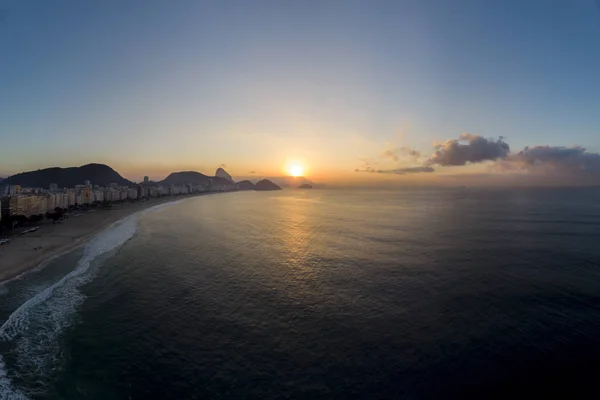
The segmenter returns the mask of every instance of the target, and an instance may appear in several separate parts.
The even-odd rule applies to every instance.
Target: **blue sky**
[[[0,164],[0,173],[5,175],[33,168],[79,165],[89,162],[106,162],[133,180],[147,174],[158,177],[178,168],[210,171],[224,162],[235,176],[253,170],[265,175],[278,173],[289,160],[300,160],[313,176],[369,179],[368,174],[354,174],[361,158],[375,157],[388,146],[408,146],[425,154],[432,151],[432,142],[456,138],[463,132],[490,137],[504,136],[514,152],[528,145],[570,146],[577,144],[597,153],[600,146],[600,8],[593,0],[535,1],[213,1],[18,1],[0,1]]]

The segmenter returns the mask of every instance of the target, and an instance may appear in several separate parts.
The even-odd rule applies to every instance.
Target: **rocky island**
[[[264,179],[256,183],[255,188],[256,191],[266,191],[277,190],[281,190],[281,187],[277,185],[271,181],[267,179]]]
[[[241,191],[255,190],[255,186],[251,181],[247,180],[242,180],[244,181],[237,182],[237,189]]]

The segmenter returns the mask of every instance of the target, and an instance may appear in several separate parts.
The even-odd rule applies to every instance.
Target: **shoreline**
[[[43,266],[50,261],[83,245],[100,232],[116,222],[133,214],[151,207],[172,202],[213,194],[217,194],[222,192],[194,194],[193,195],[153,198],[140,202],[114,204],[112,208],[106,209],[98,208],[84,213],[78,217],[71,216],[59,224],[53,224],[48,221],[42,222],[38,231],[21,236],[19,232],[28,228],[20,226],[11,237],[11,242],[0,247],[0,285]]]

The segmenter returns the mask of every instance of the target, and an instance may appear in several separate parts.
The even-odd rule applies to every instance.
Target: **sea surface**
[[[0,399],[366,399],[486,397],[596,390],[600,366],[600,189],[409,189],[390,191],[297,190],[228,193],[186,199],[135,214],[104,231],[86,245],[12,281],[0,285]]]

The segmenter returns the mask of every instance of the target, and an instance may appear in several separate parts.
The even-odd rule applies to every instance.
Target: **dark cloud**
[[[401,175],[413,173],[426,173],[435,172],[434,168],[427,166],[419,166],[417,167],[413,167],[390,169],[375,169],[371,168],[359,169],[355,169],[355,172],[364,172],[386,174],[396,174]]]
[[[518,153],[510,156],[507,159],[501,166],[511,169],[522,169],[534,172],[538,172],[542,171],[574,175],[600,175],[600,154],[587,151],[584,147],[578,146],[568,147],[546,146],[528,146]]]
[[[393,148],[389,146],[379,157],[371,159],[362,159],[362,165],[354,171],[381,174],[393,174],[402,175],[416,173],[433,173],[435,166],[458,166],[489,161],[488,168],[493,173],[485,175],[497,182],[512,182],[550,185],[555,184],[600,184],[600,153],[590,152],[585,148],[580,146],[567,147],[542,145],[525,147],[522,151],[511,154],[509,146],[501,136],[497,139],[483,137],[479,135],[463,133],[456,139],[452,139],[440,144],[434,144],[434,152],[424,163],[420,153],[407,147]],[[400,167],[403,163],[401,159],[405,154],[413,157],[412,167]],[[449,175],[443,175],[449,180]]]
[[[249,174],[256,174],[256,171],[249,171]]]
[[[478,135],[464,133],[457,139],[451,139],[441,144],[435,146],[435,151],[427,162],[428,165],[455,166],[460,166],[472,163],[501,159],[507,156],[510,151],[509,145],[501,137],[497,140],[493,139],[488,139]]]

